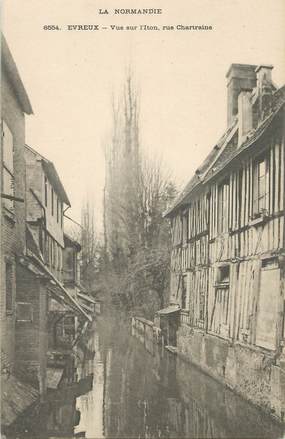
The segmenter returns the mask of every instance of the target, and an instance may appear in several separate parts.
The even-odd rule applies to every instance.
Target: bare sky
[[[2,9],[2,22],[5,35],[31,100],[35,115],[27,117],[26,130],[27,143],[54,162],[72,203],[71,215],[76,219],[80,219],[80,207],[87,194],[95,201],[98,219],[102,212],[101,203],[104,180],[104,166],[103,145],[109,129],[111,93],[120,87],[128,64],[132,63],[140,86],[141,98],[141,136],[145,148],[157,155],[162,155],[167,167],[172,171],[179,185],[187,181],[223,132],[226,122],[226,84],[225,75],[231,63],[274,64],[273,79],[278,86],[285,83],[285,0],[129,0],[5,0]],[[183,25],[205,24],[214,26],[214,30],[210,32],[177,31],[119,31],[105,30],[89,32],[66,31],[67,24],[132,25]],[[151,16],[114,16],[111,10],[115,8],[163,8],[163,14]],[[43,25],[58,24],[62,31],[43,31]],[[98,8],[110,9],[110,15],[98,15]]]

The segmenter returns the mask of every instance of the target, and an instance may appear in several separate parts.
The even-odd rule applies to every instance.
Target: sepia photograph
[[[1,47],[0,254],[1,439],[285,439],[285,0],[36,0],[3,0],[1,7]]]

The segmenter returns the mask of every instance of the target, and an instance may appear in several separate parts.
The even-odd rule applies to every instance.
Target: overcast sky
[[[141,135],[144,146],[152,153],[162,155],[166,164],[180,185],[186,182],[226,128],[226,82],[225,75],[231,63],[274,64],[273,79],[278,86],[285,83],[285,0],[103,0],[5,0],[2,9],[2,22],[5,35],[32,103],[35,115],[26,117],[26,142],[54,162],[72,203],[70,214],[76,219],[80,219],[80,207],[87,193],[95,201],[98,219],[101,217],[101,203],[104,180],[104,159],[102,146],[109,130],[111,93],[120,87],[128,64],[132,62],[141,91]],[[152,25],[203,24],[213,26],[214,31],[119,31],[105,30],[90,32],[66,31],[67,24],[131,25],[142,24]],[[113,7],[128,8],[163,8],[163,14],[151,16],[112,16]],[[44,31],[43,25],[58,24],[62,31]],[[110,9],[110,15],[98,15],[98,8]]]

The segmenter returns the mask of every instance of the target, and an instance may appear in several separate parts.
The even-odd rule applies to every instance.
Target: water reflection
[[[95,358],[87,362],[81,370],[81,376],[94,373],[93,390],[77,399],[77,408],[81,413],[80,423],[76,428],[75,433],[85,432],[85,438],[197,438],[281,438],[283,432],[280,426],[246,402],[194,367],[156,346],[147,350],[139,340],[129,334],[129,327],[122,327],[121,321],[112,320],[112,323],[99,322],[90,343],[94,343]]]
[[[81,432],[85,434],[85,437],[100,438],[104,437],[103,416],[104,394],[105,372],[105,363],[102,356],[99,344],[99,335],[96,331],[90,341],[92,350],[95,351],[95,355],[94,359],[90,359],[85,362],[81,368],[79,364],[78,372],[81,377],[91,376],[89,375],[93,373],[93,386],[91,391],[77,399],[77,409],[80,410],[81,415],[79,424],[74,431],[79,437]]]

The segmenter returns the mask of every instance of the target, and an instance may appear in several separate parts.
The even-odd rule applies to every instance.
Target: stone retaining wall
[[[198,329],[194,329],[187,325],[181,325],[177,334],[177,346],[178,352],[184,359],[193,363],[214,378],[225,384],[239,394],[251,402],[257,405],[275,417],[284,422],[285,420],[285,362],[277,361],[274,355],[255,348],[226,340],[210,334],[204,333]]]

